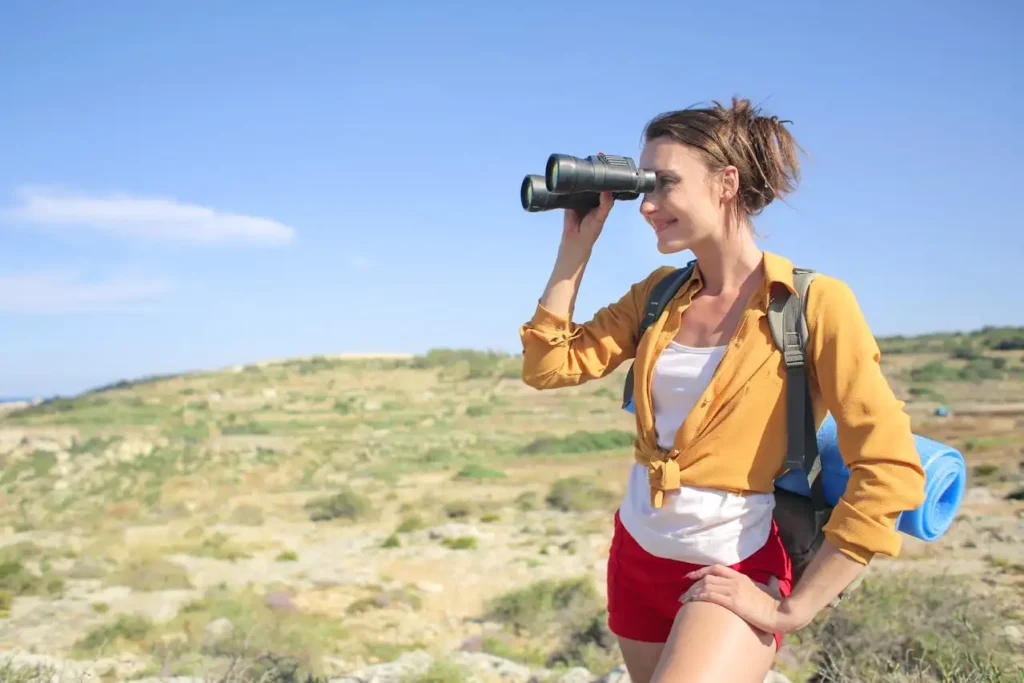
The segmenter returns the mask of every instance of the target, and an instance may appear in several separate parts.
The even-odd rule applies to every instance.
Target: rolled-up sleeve
[[[865,565],[876,554],[897,555],[901,548],[901,537],[895,527],[900,513],[920,507],[925,495],[925,477],[913,438],[910,418],[904,409],[905,404],[896,397],[883,374],[880,363],[881,352],[851,289],[843,281],[820,275],[811,286],[807,304],[809,331],[808,350],[815,378],[826,406],[836,420],[838,445],[851,474],[846,490],[833,511],[824,531],[826,538],[844,554]]]
[[[604,376],[635,355],[639,325],[653,278],[659,271],[633,286],[619,300],[599,309],[588,322],[578,323],[553,313],[538,302],[535,312],[531,319],[520,327],[520,335],[523,351],[522,379],[529,386],[539,389],[548,389],[574,385]]]

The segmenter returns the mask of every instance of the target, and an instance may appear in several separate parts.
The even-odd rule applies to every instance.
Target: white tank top
[[[650,488],[646,467],[635,462],[630,473],[626,494],[619,511],[621,523],[645,550],[655,556],[697,564],[734,564],[751,555],[763,546],[770,533],[775,498],[770,494],[743,495],[686,485],[677,491],[666,491],[661,508],[655,509],[650,505]],[[708,385],[725,351],[725,346],[694,348],[671,341],[655,363],[651,387],[655,422],[659,446],[667,450],[672,448],[677,431]]]

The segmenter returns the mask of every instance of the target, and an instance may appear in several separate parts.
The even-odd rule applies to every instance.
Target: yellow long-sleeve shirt
[[[772,286],[794,289],[791,260],[765,251],[765,278],[757,293],[751,297],[724,356],[704,394],[678,430],[670,453],[657,447],[650,389],[654,362],[679,330],[682,314],[702,285],[699,266],[688,284],[682,287],[641,341],[636,338],[651,288],[674,268],[661,266],[615,302],[599,310],[590,321],[580,324],[554,314],[538,303],[532,319],[519,328],[523,349],[523,381],[533,388],[548,389],[572,385],[606,376],[626,360],[634,359],[636,439],[634,457],[648,467],[653,496],[684,484],[741,493],[774,491],[773,481],[785,472],[786,436],[786,367],[772,340],[766,315]],[[806,311],[808,329],[807,360],[816,425],[820,426],[829,411],[836,419],[838,444],[852,476],[824,531],[827,539],[848,556],[866,565],[875,554],[898,555],[902,541],[895,527],[900,512],[916,508],[924,501],[924,476],[903,402],[896,398],[879,368],[880,351],[849,286],[837,279],[820,273],[809,289]]]

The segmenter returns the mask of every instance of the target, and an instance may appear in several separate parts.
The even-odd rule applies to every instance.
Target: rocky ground
[[[481,353],[411,359],[308,359],[133,383],[21,410],[7,407],[0,430],[0,681],[26,680],[33,667],[64,680],[307,680],[299,675],[342,681],[623,681],[621,658],[603,623],[604,575],[612,518],[629,465],[630,417],[617,408],[618,379],[540,395],[518,383],[515,359]],[[910,400],[916,431],[961,448],[971,464],[971,485],[957,521],[947,535],[932,545],[908,538],[901,557],[875,563],[859,599],[786,641],[773,680],[1009,681],[1013,662],[1024,661],[1024,413],[1012,408],[1024,395],[1017,373],[989,379],[983,404],[976,386],[961,391],[962,380],[923,383],[909,372],[935,360],[901,356],[891,369],[893,385]],[[939,398],[955,410],[947,417],[933,416]],[[1024,366],[1017,353],[1003,367]]]

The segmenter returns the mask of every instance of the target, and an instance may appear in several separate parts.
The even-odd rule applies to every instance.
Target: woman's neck
[[[703,284],[703,293],[708,296],[715,296],[736,294],[746,289],[752,279],[760,278],[764,252],[756,245],[750,230],[744,226],[737,229],[728,230],[724,238],[705,242],[695,246],[692,250],[697,259]]]

